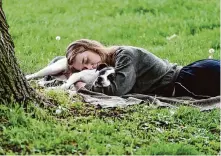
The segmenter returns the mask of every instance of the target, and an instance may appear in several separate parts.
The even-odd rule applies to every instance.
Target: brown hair
[[[85,39],[81,39],[73,42],[67,47],[66,54],[67,60],[69,65],[71,65],[73,63],[75,56],[79,53],[81,53],[85,51],[89,50],[93,52],[98,54],[101,58],[102,63],[105,63],[111,66],[114,66],[115,62],[115,53],[118,47],[119,46],[115,46],[107,47],[105,46],[99,42],[94,40]]]

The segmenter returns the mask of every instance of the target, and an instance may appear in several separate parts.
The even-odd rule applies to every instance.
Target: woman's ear
[[[104,68],[108,66],[106,63],[102,63],[98,65],[96,69],[96,71],[99,71]]]

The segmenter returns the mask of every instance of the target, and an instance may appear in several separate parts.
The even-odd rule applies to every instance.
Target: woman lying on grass
[[[158,57],[144,49],[130,46],[118,46],[106,47],[97,41],[86,39],[83,39],[72,42],[68,47],[66,56],[68,61],[69,70],[74,70],[95,69],[99,63],[105,63],[116,68],[116,79],[109,87],[103,88],[92,86],[91,90],[97,92],[101,92],[108,95],[113,95],[120,96],[129,93],[152,94],[163,96],[190,96],[196,98],[203,98],[220,95],[220,60],[208,59],[200,60],[183,67],[171,63]],[[82,82],[77,82],[76,85],[77,88],[85,87],[86,84]]]

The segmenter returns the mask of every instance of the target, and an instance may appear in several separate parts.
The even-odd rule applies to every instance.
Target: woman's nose
[[[93,64],[92,67],[94,69],[96,69],[98,65],[99,64]]]
[[[93,69],[93,65],[89,64],[86,64],[84,67],[84,69],[89,69],[89,70]]]

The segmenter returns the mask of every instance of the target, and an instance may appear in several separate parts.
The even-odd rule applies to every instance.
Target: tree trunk
[[[14,44],[10,35],[8,31],[9,26],[8,26],[5,15],[2,9],[2,0],[0,0],[0,103],[8,103],[14,101],[21,103],[22,102],[26,103],[31,101],[35,103],[42,104],[42,103],[47,104],[45,103],[49,104],[49,102],[43,97],[37,94],[35,90],[29,85],[19,67],[14,51]]]

